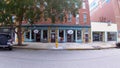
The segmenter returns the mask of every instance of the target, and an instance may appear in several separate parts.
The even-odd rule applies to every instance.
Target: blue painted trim
[[[51,25],[39,25],[35,24],[33,25],[22,25],[22,27],[24,27],[29,28],[29,27],[33,29],[34,27],[34,29],[39,27],[40,28],[45,28],[43,29],[50,27],[54,27],[52,28],[57,27],[64,28],[62,27],[67,28],[90,28],[92,26],[88,25],[83,26],[85,25],[59,25],[55,24]]]
[[[76,43],[82,43],[82,40],[77,40]]]

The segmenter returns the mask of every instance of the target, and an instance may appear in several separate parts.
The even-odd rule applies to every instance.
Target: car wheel
[[[12,49],[11,45],[9,48],[10,52]]]

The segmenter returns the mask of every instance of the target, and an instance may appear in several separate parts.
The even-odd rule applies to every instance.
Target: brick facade
[[[95,0],[91,3],[90,8],[93,8],[89,10],[91,10],[91,16],[90,14],[91,18],[91,21],[96,22],[108,22],[117,23],[118,27],[118,30],[120,30],[120,0]]]
[[[30,29],[28,31],[24,33],[24,41],[27,42],[57,42],[55,43],[60,42],[77,42],[81,43],[81,42],[85,43],[90,42],[91,38],[91,33],[90,28],[91,30],[90,23],[90,16],[89,9],[88,0],[83,0],[84,5],[83,3],[82,6],[78,11],[79,11],[79,14],[76,15],[76,17],[73,16],[73,14],[71,19],[68,19],[68,12],[65,11],[65,19],[64,17],[63,22],[60,22],[60,20],[58,20],[54,23],[52,23],[51,19],[48,18],[46,22],[44,19],[40,19],[40,21],[34,22],[36,24],[32,25],[28,25],[26,23],[28,22],[23,21],[24,24],[23,23],[23,27],[26,29]],[[37,30],[38,32],[36,33],[33,31]],[[26,25],[24,25],[25,23]]]
[[[63,22],[57,21],[53,24],[58,24],[62,25],[60,24],[67,25],[84,25],[82,26],[86,25],[90,25],[90,18],[89,7],[88,0],[84,0],[86,7],[86,9],[81,8],[80,10],[79,8],[79,20],[80,20],[78,24],[76,24],[76,20],[74,16],[72,16],[72,21],[71,22],[65,21],[65,18]],[[50,19],[48,17],[47,21],[42,20],[41,22],[41,20],[37,22],[34,23],[36,24],[45,24],[43,25],[48,24],[52,24]],[[83,15],[83,13],[84,13],[88,14],[87,15],[87,22],[82,21],[84,20]],[[23,23],[25,24],[27,22],[24,21]],[[67,14],[66,15],[67,17]]]

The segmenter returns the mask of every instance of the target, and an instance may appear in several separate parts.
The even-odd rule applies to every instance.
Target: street
[[[95,50],[37,50],[17,49],[13,49],[13,51],[0,50],[0,68],[120,68],[120,49],[117,49],[113,48],[115,49],[111,49]]]

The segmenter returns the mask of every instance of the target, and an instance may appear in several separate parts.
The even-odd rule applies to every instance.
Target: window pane
[[[68,14],[68,22],[71,22],[72,20],[72,15],[70,11]]]
[[[116,32],[109,32],[107,33],[108,41],[116,41]]]
[[[86,9],[86,3],[84,1],[82,4],[82,8],[85,9]]]
[[[26,36],[24,36],[28,39],[30,39],[30,31],[28,31],[27,33],[26,31]]]
[[[81,30],[78,30],[77,33],[77,40],[80,40],[81,38]]]
[[[48,33],[47,30],[43,30],[43,39],[46,40],[47,40],[48,37],[47,36]]]
[[[79,24],[79,14],[77,14],[76,17],[76,24]]]
[[[84,22],[86,23],[87,21],[87,14],[85,12],[83,15]]]
[[[32,38],[33,40],[35,36],[33,35],[35,34],[33,29],[32,31]]]

